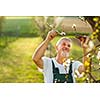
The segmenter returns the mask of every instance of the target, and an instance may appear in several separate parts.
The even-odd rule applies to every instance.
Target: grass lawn
[[[32,55],[34,51],[34,50],[41,41],[41,39],[39,38],[19,38],[17,39],[11,43],[5,48],[0,48],[0,82],[26,82],[24,83],[29,82],[43,82],[43,78],[42,73],[38,72],[37,68],[36,67],[36,66],[32,60]],[[39,39],[40,41],[38,41]]]

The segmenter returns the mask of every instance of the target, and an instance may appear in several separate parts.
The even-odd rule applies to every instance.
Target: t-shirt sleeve
[[[72,65],[74,68],[74,70],[78,70],[78,68],[82,65],[84,64],[79,61],[75,61]]]
[[[51,58],[46,57],[42,57],[43,63],[43,69],[44,79],[46,83],[52,83],[53,76],[52,75],[52,67]]]
[[[50,63],[51,59],[47,57],[43,56],[45,57],[42,57],[43,63],[43,70],[47,70],[48,68],[49,65],[50,67]]]

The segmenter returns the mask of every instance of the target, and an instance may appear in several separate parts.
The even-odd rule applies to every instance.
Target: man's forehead
[[[58,43],[71,43],[71,41],[67,39],[63,39]]]
[[[59,40],[58,41],[56,44],[56,46],[64,42],[67,43],[68,43],[72,44],[72,40],[68,38],[64,38],[66,37],[62,38]]]

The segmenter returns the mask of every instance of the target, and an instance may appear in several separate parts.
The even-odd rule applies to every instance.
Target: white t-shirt
[[[55,67],[59,69],[59,73],[61,74],[65,74],[69,72],[69,68],[70,64],[69,60],[65,61],[69,63],[68,64],[66,68],[66,71],[64,65],[63,64],[59,64],[55,59],[56,58],[42,57],[43,63],[43,68],[44,82],[47,83],[53,83],[53,72],[52,59],[55,65]],[[72,72],[73,80],[75,83],[74,73],[75,75],[75,70],[78,70],[79,66],[84,64],[82,64],[82,63],[78,61],[74,61],[72,64]]]

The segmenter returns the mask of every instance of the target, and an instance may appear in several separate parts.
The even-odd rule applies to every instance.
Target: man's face
[[[69,57],[69,53],[71,48],[71,42],[67,40],[61,40],[59,44],[58,43],[56,50],[57,48],[57,52],[61,57],[68,58]]]

